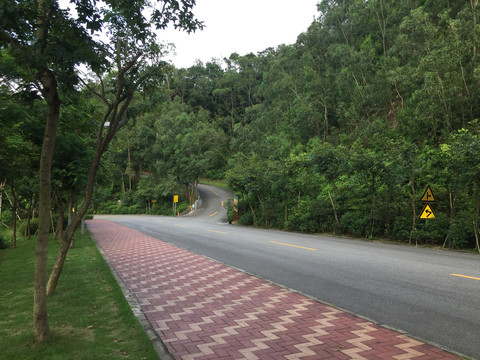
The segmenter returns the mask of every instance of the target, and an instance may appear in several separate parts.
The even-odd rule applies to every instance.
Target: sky
[[[195,64],[197,59],[205,63],[212,60],[212,58],[222,59],[229,56],[235,52],[242,56],[251,52],[255,54],[270,47],[274,48],[282,44],[293,44],[302,32],[306,31],[309,26],[318,15],[316,4],[321,0],[196,0],[196,5],[193,10],[197,18],[205,23],[204,30],[189,34],[171,29],[164,30],[159,33],[160,40],[169,43],[174,43],[176,47],[175,51],[176,55],[172,54],[165,58],[170,61],[178,68],[187,68]]]

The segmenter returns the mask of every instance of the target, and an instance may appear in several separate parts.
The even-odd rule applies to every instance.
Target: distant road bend
[[[480,259],[477,255],[322,236],[300,234],[230,225],[226,222],[226,211],[221,204],[233,195],[220,188],[200,184],[199,189],[202,199],[202,208],[187,216],[177,218],[156,216],[100,216],[180,247],[206,256],[295,290],[314,298],[372,320],[377,323],[403,331],[422,340],[474,358],[480,358]]]

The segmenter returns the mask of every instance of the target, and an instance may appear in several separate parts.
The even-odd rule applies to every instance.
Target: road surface
[[[203,208],[188,216],[178,218],[154,216],[101,216],[167,242],[191,251],[204,255],[300,292],[319,300],[364,317],[382,325],[406,332],[415,337],[474,358],[480,358],[480,259],[477,255],[322,236],[300,234],[229,225],[225,221],[225,211],[220,204],[229,193],[217,188],[200,186]]]

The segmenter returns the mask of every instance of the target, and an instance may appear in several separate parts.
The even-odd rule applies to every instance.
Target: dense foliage
[[[167,98],[155,99],[155,105],[143,115],[109,154],[111,180],[108,195],[105,187],[98,189],[97,207],[101,210],[108,198],[115,195],[125,204],[152,211],[150,200],[163,198],[169,205],[175,184],[195,183],[202,177],[225,178],[240,197],[240,221],[247,224],[311,232],[332,232],[365,237],[383,237],[448,245],[457,248],[472,248],[476,246],[480,200],[479,77],[480,72],[477,50],[480,12],[476,1],[377,1],[323,1],[319,3],[319,17],[298,39],[298,43],[243,56],[233,54],[222,62],[199,63],[188,69],[171,69],[163,85]],[[419,200],[428,184],[432,187],[437,202],[433,206],[435,220],[418,220],[424,204]],[[125,168],[133,180],[132,191],[121,192]],[[112,204],[107,211],[129,211]]]
[[[73,242],[74,234],[90,205],[100,159],[111,141],[130,118],[127,112],[136,93],[142,93],[156,79],[163,65],[158,60],[164,48],[156,39],[156,31],[166,28],[168,24],[188,32],[202,28],[203,24],[191,13],[196,0],[122,1],[105,1],[100,4],[93,0],[62,2],[55,0],[5,0],[0,3],[0,60],[2,85],[1,89],[2,109],[6,114],[2,127],[6,135],[1,141],[6,150],[0,159],[1,182],[0,195],[0,218],[1,222],[1,205],[5,184],[9,184],[13,229],[12,246],[16,247],[17,220],[20,199],[18,190],[27,186],[26,172],[18,171],[29,159],[19,157],[18,151],[30,146],[14,146],[34,135],[41,146],[38,169],[38,184],[30,202],[26,228],[30,229],[28,222],[33,216],[33,210],[38,208],[35,260],[33,315],[34,335],[37,343],[49,340],[49,329],[46,297],[54,293],[69,249]],[[85,127],[75,121],[83,115],[78,109],[70,120],[64,106],[70,103],[74,109],[83,105],[78,94],[78,86],[82,86],[92,95],[99,99],[102,110],[96,111],[94,120]],[[9,117],[17,112],[23,118],[29,118],[27,109],[21,110],[25,98],[39,100],[42,116],[33,116],[32,121],[43,138],[32,132],[24,132],[19,136],[18,132],[23,130],[22,121],[13,120]],[[52,201],[58,214],[57,231],[61,245],[47,284],[48,242],[52,226]],[[86,67],[97,80],[93,82],[78,74],[79,65]],[[66,133],[59,132],[61,119],[67,123]],[[69,215],[68,225],[64,228],[65,207]],[[75,196],[82,186],[84,190],[80,197]],[[80,205],[76,206],[77,198],[82,198]],[[9,124],[15,131],[6,131]],[[13,101],[15,95],[20,95],[17,102]],[[90,139],[81,138],[85,133]],[[65,198],[69,198],[67,207]],[[37,199],[35,207],[32,202]]]
[[[137,105],[129,114],[132,119],[110,146],[101,165],[93,206],[95,212],[136,212],[171,213],[173,194],[183,194],[185,209],[194,199],[193,186],[203,177],[225,179],[240,198],[240,221],[246,224],[309,232],[326,232],[372,238],[381,237],[460,248],[478,248],[478,227],[480,207],[480,65],[478,51],[480,39],[480,11],[478,1],[418,0],[395,1],[391,0],[324,0],[319,2],[317,18],[295,44],[266,49],[258,54],[232,55],[227,59],[197,64],[187,69],[165,67],[163,81],[147,84],[144,91],[131,102]],[[431,186],[437,202],[431,204],[436,219],[418,220],[424,204],[420,200],[427,185]],[[0,143],[11,142],[15,132],[1,130]],[[26,136],[24,146],[30,150],[36,142]],[[26,124],[36,114],[33,110],[23,117]],[[85,94],[82,99],[94,108],[96,103]],[[22,112],[22,107],[10,105],[9,112]],[[75,140],[66,136],[69,144]]]

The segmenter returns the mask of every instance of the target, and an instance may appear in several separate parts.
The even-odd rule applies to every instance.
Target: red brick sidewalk
[[[368,321],[317,302],[307,297],[229,267],[215,261],[168,244],[107,220],[94,220],[86,222],[91,234],[130,291],[135,295],[145,315],[175,358],[184,360],[231,359],[386,359],[459,359],[454,355]]]

